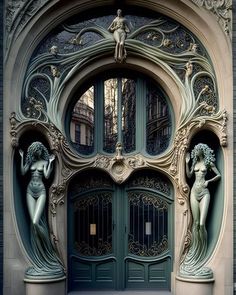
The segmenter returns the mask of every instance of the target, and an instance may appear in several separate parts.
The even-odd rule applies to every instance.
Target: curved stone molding
[[[38,11],[44,6],[51,1],[49,0],[36,0],[23,1],[13,0],[9,0],[4,2],[6,3],[5,10],[5,18],[6,22],[5,29],[6,34],[5,38],[6,42],[6,50],[8,51],[11,45],[14,40],[21,32],[26,26],[29,22],[33,16],[35,16]]]
[[[147,18],[144,20],[134,19],[137,23],[136,27],[128,34],[125,40],[125,50],[132,56],[141,56],[162,68],[175,81],[180,93],[182,97],[180,125],[186,124],[191,116],[202,115],[218,110],[218,103],[215,74],[211,64],[203,47],[197,39],[178,23],[167,20],[164,16],[160,16],[158,19],[154,20]],[[61,95],[67,84],[70,79],[79,72],[81,68],[88,65],[91,60],[101,58],[105,55],[110,55],[112,50],[114,50],[114,41],[111,33],[105,28],[104,19],[100,18],[101,26],[90,22],[84,22],[73,25],[62,24],[60,31],[69,34],[76,34],[72,41],[68,40],[58,42],[56,37],[54,41],[50,39],[50,48],[47,48],[48,42],[47,37],[39,47],[41,51],[35,51],[34,55],[35,57],[31,60],[25,76],[25,82],[22,94],[22,103],[19,115],[22,119],[29,118],[39,120],[46,123],[50,122],[59,130],[64,130],[62,119],[59,112]],[[82,42],[83,38],[86,38],[86,34],[95,34],[99,41]],[[70,41],[72,48],[65,45]],[[168,30],[165,29],[165,25],[168,25]],[[121,56],[120,59],[125,60]]]
[[[191,0],[192,2],[198,6],[203,7],[208,10],[212,12],[217,17],[221,24],[224,30],[227,35],[232,35],[232,13],[231,15],[232,8],[232,4],[231,0]]]
[[[165,19],[159,18],[134,28],[125,37],[125,47],[120,55],[116,53],[115,62],[128,62],[129,57],[141,57],[147,61],[151,61],[160,68],[175,81],[182,99],[180,112],[177,117],[175,136],[172,146],[167,152],[157,157],[148,158],[138,154],[130,156],[122,154],[122,145],[117,143],[116,156],[108,156],[101,153],[91,157],[83,157],[76,153],[66,138],[65,130],[61,112],[60,100],[69,80],[92,61],[111,55],[114,51],[114,41],[108,29],[94,24],[88,27],[63,25],[64,29],[74,35],[71,39],[61,43],[52,42],[49,48],[44,47],[45,51],[35,51],[26,71],[21,104],[18,112],[10,114],[10,127],[11,143],[13,148],[17,148],[19,137],[27,130],[35,128],[45,136],[57,158],[57,180],[50,188],[49,203],[49,214],[52,222],[51,235],[56,248],[60,250],[60,245],[57,227],[59,209],[65,202],[66,191],[69,180],[78,172],[87,168],[98,168],[108,173],[116,183],[124,183],[135,170],[147,167],[151,167],[167,175],[174,184],[177,200],[183,213],[182,228],[182,235],[180,248],[180,265],[182,264],[190,248],[192,239],[191,222],[191,214],[189,200],[190,188],[185,180],[184,161],[186,152],[194,135],[200,130],[208,129],[218,136],[222,147],[227,147],[227,112],[219,110],[217,84],[212,63],[200,42],[191,34],[183,33],[186,38],[176,40],[169,35],[175,35],[181,25],[171,26],[168,33],[165,29]],[[217,9],[223,11],[227,1],[217,1],[191,0],[200,6],[212,5],[206,8],[214,12],[216,3],[218,3]],[[84,42],[85,35],[90,32],[96,34],[100,42],[88,43]],[[18,29],[14,28],[14,23],[19,23],[16,15],[14,15],[8,38],[18,34]],[[225,15],[226,28],[227,30],[230,20],[227,15],[231,8],[230,4],[225,13],[215,15]],[[67,43],[73,48],[71,52],[64,50]],[[22,8],[17,9],[27,11],[26,4],[22,4]],[[42,7],[49,1],[41,1]],[[35,13],[41,7],[36,4]],[[29,7],[33,2],[29,1]]]

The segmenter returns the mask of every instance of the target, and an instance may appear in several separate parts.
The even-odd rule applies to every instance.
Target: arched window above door
[[[78,153],[84,155],[91,155],[96,152],[99,152],[111,154],[115,153],[117,143],[121,141],[123,149],[123,153],[130,154],[128,153],[141,152],[153,156],[161,154],[168,148],[171,138],[173,122],[171,107],[167,95],[159,84],[148,77],[138,73],[130,73],[129,75],[123,74],[114,74],[105,76],[101,76],[93,80],[83,91],[79,91],[75,94],[73,99],[74,103],[69,109],[69,135],[71,144]]]

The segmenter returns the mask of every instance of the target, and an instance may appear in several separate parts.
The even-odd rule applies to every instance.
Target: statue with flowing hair
[[[186,276],[192,276],[196,278],[211,278],[213,274],[211,269],[204,266],[207,250],[207,233],[205,225],[209,207],[210,199],[210,193],[208,187],[210,183],[217,181],[222,177],[215,165],[215,158],[213,150],[208,147],[208,145],[200,143],[195,146],[191,153],[192,163],[191,168],[189,168],[190,154],[187,152],[186,159],[186,174],[188,178],[191,178],[194,173],[195,177],[195,180],[191,189],[190,196],[190,205],[193,219],[192,228],[192,238],[189,250],[180,267],[180,274]],[[211,179],[206,179],[206,175],[210,170],[215,174]]]
[[[27,187],[26,196],[26,201],[31,223],[31,245],[33,266],[27,269],[26,274],[26,278],[39,278],[39,279],[51,277],[60,277],[64,275],[64,268],[51,243],[47,224],[45,211],[46,199],[46,191],[43,179],[44,178],[48,179],[53,169],[52,164],[56,156],[52,155],[49,155],[47,148],[40,142],[36,141],[31,144],[28,148],[25,163],[24,162],[24,153],[21,149],[19,152],[21,157],[21,172],[24,176],[29,170],[31,177]]]

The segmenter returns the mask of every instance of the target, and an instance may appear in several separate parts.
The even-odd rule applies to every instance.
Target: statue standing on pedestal
[[[121,9],[118,9],[117,12],[117,16],[112,22],[108,29],[113,35],[116,42],[115,53],[114,57],[117,62],[123,62],[126,58],[127,55],[125,47],[125,41],[127,33],[131,32],[130,31],[128,24],[126,20],[122,15],[122,13]]]
[[[24,154],[22,150],[19,151],[21,158],[21,172],[24,176],[29,170],[31,174],[31,178],[27,187],[26,198],[28,210],[31,222],[31,241],[33,266],[26,271],[26,277],[31,278],[37,278],[60,277],[64,275],[64,272],[62,264],[57,256],[55,251],[51,243],[48,230],[45,213],[46,197],[46,190],[43,182],[43,178],[49,178],[53,168],[52,166],[55,156],[49,154],[45,146],[40,142],[33,142],[29,147],[27,153],[25,163],[24,162]]]
[[[188,152],[186,156],[186,173],[188,178],[191,178],[194,173],[195,177],[195,180],[191,189],[190,198],[190,205],[193,219],[192,230],[192,238],[189,250],[184,260],[180,266],[180,274],[186,276],[192,276],[198,278],[211,278],[213,275],[211,269],[203,266],[207,251],[207,233],[205,225],[210,201],[209,183],[219,180],[221,176],[215,165],[215,159],[214,152],[205,144],[200,143],[194,147],[191,153],[192,163],[191,169],[189,168],[190,156]],[[205,179],[208,171],[211,171],[216,175],[209,179]]]

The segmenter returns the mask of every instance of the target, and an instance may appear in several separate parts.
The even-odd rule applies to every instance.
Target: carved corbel
[[[130,175],[133,171],[139,168],[144,167],[146,166],[146,162],[144,158],[140,155],[131,156],[127,157],[122,155],[122,146],[119,142],[117,145],[116,152],[117,152],[115,157],[109,157],[102,155],[98,155],[95,160],[94,165],[94,167],[102,169],[109,173],[112,178],[113,178],[115,182],[120,183],[124,182]]]

